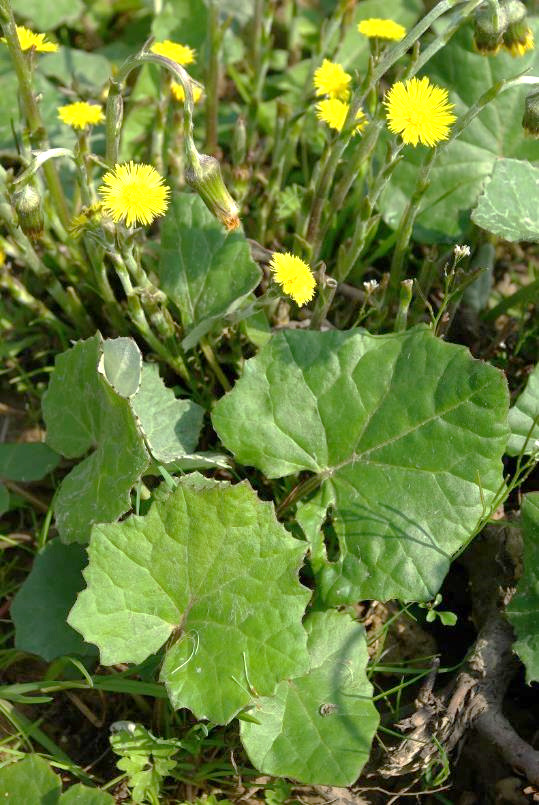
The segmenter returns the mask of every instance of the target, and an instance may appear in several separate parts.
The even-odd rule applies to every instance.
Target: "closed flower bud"
[[[533,34],[528,24],[526,6],[519,0],[505,0],[503,7],[507,16],[508,23],[507,28],[503,36],[503,46],[514,56],[521,56],[528,50],[534,49],[534,41]]]
[[[26,185],[14,195],[15,207],[20,226],[24,233],[32,237],[37,237],[43,232],[44,224],[43,210],[40,195],[33,187]]]
[[[246,131],[245,120],[241,115],[237,117],[234,129],[232,145],[232,159],[235,166],[241,165],[245,162],[246,156]]]
[[[539,137],[539,90],[537,90],[528,95],[525,100],[525,109],[522,124],[527,133],[535,137]]]
[[[211,156],[198,154],[190,154],[190,159],[185,171],[185,179],[188,184],[195,189],[214,216],[229,230],[236,229],[240,224],[237,205],[228,192],[223,180],[218,160]]]
[[[508,20],[506,9],[501,5],[496,2],[485,2],[476,9],[474,20],[474,45],[477,51],[484,54],[496,54],[503,44],[503,36],[507,28]]]

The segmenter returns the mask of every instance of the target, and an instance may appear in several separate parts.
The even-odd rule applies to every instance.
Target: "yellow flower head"
[[[340,132],[342,129],[349,110],[349,104],[342,101],[336,98],[329,98],[316,103],[316,113],[318,118],[329,125],[332,128]],[[361,108],[356,115],[356,120],[359,121],[354,130],[354,134],[360,131],[367,125],[367,120]]]
[[[404,82],[397,82],[389,90],[384,101],[386,107],[389,130],[396,134],[401,134],[404,143],[416,146],[419,142],[431,147],[435,146],[439,141],[446,140],[449,135],[450,126],[457,118],[451,113],[455,105],[448,103],[448,90],[430,84],[428,77],[424,77],[420,79],[413,78]]]
[[[406,29],[401,25],[390,19],[371,18],[360,21],[358,25],[358,29],[359,33],[363,34],[370,38],[377,38],[398,41],[402,40],[406,34]]]
[[[334,63],[325,58],[322,65],[315,70],[314,74],[313,81],[317,96],[326,95],[332,98],[338,98],[345,101],[349,98],[349,85],[351,81],[351,77],[344,69],[341,64]]]
[[[99,188],[99,193],[103,201],[103,210],[112,217],[116,223],[123,221],[129,227],[140,222],[145,225],[149,225],[157,217],[164,215],[168,206],[168,200],[170,192],[163,179],[153,166],[145,164],[130,163],[116,164],[113,170],[106,173],[103,178],[103,183]]]
[[[80,237],[84,232],[88,228],[99,223],[103,210],[103,206],[101,202],[96,202],[85,208],[77,216],[73,217],[69,225],[69,232],[76,238]]]
[[[165,40],[161,42],[156,42],[150,47],[151,52],[168,58],[180,65],[187,65],[193,63],[196,57],[196,51],[188,46],[173,42],[170,40]]]
[[[64,123],[76,129],[84,129],[86,126],[100,124],[105,118],[102,109],[99,105],[81,101],[58,107],[58,117]]]
[[[37,34],[28,28],[23,26],[16,26],[16,29],[20,46],[22,51],[33,49],[37,52],[56,52],[59,48],[58,44],[46,40],[46,35],[41,33]],[[1,41],[6,42],[4,36]]]
[[[316,282],[313,274],[308,264],[299,258],[289,253],[275,253],[272,254],[269,266],[274,276],[275,281],[283,288],[284,293],[292,297],[299,306],[303,305],[313,298]]]
[[[529,50],[534,50],[534,37],[532,32],[529,28],[521,39],[516,38],[511,41],[506,41],[506,37],[504,37],[504,48],[514,57],[522,56]]]
[[[183,87],[179,82],[172,81],[170,86],[173,97],[182,104],[185,99],[185,95]],[[199,102],[202,96],[203,92],[202,88],[195,84],[191,84],[193,100],[195,104]]]

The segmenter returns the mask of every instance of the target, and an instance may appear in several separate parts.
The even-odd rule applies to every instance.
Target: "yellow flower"
[[[424,77],[420,79],[413,78],[404,82],[397,82],[389,90],[384,101],[387,111],[388,127],[394,134],[401,134],[404,143],[416,146],[420,142],[431,147],[448,138],[450,126],[457,118],[451,113],[455,105],[448,103],[448,90],[430,84],[428,77]]]
[[[528,29],[525,35],[522,39],[515,39],[509,43],[506,43],[504,38],[504,48],[514,57],[522,56],[529,50],[534,50],[534,37],[532,31]]]
[[[405,37],[406,33],[406,29],[401,25],[390,19],[370,18],[361,21],[358,25],[358,29],[359,33],[363,34],[370,38],[376,38],[399,41]]]
[[[33,49],[37,52],[56,52],[59,48],[58,44],[46,40],[46,35],[41,33],[37,34],[28,28],[21,26],[16,26],[17,33],[21,50],[25,51]],[[6,40],[3,36],[1,40],[4,43]]]
[[[316,113],[318,118],[329,125],[332,128],[340,132],[342,130],[350,105],[336,98],[330,98],[321,101],[316,104]],[[355,133],[362,130],[367,125],[367,120],[362,110],[360,108],[356,115],[356,120],[359,121],[353,132]]]
[[[101,217],[103,209],[103,204],[100,202],[96,202],[87,207],[83,208],[80,214],[72,218],[69,227],[69,231],[76,239],[90,226],[97,224]]]
[[[309,265],[299,258],[289,253],[273,253],[271,259],[269,266],[274,276],[275,281],[282,286],[284,293],[292,297],[298,305],[303,305],[313,298],[316,282]]]
[[[188,46],[173,42],[170,40],[165,40],[161,42],[155,42],[150,49],[153,53],[163,56],[172,60],[181,65],[187,65],[192,63],[195,61],[196,51]]]
[[[164,215],[167,208],[170,191],[159,174],[154,167],[146,164],[136,164],[131,160],[129,163],[116,164],[113,170],[106,173],[103,178],[103,183],[99,188],[99,192],[103,201],[103,210],[110,215],[116,223],[123,221],[129,227],[140,222],[145,225],[149,225],[157,217]]]
[[[183,87],[180,83],[172,81],[170,86],[171,90],[173,96],[178,102],[183,103],[185,96]],[[202,96],[203,92],[202,88],[196,85],[195,83],[190,86],[192,87],[193,101],[195,104],[198,103]]]
[[[81,101],[58,107],[58,117],[64,123],[76,129],[84,129],[86,126],[100,124],[105,118],[102,109],[99,105]]]
[[[325,58],[322,65],[315,70],[314,74],[313,81],[317,96],[326,95],[332,98],[339,98],[344,101],[348,100],[349,94],[348,86],[351,81],[351,77],[343,68],[341,64],[332,62]]]

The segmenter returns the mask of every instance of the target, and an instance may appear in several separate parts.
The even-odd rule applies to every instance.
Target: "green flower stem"
[[[407,279],[401,282],[399,301],[399,306],[394,325],[394,332],[400,332],[406,330],[409,309],[412,298],[413,286],[413,279]]]
[[[433,40],[417,57],[406,78],[411,78],[417,74],[424,66],[440,49],[446,45],[462,25],[463,21],[469,16],[478,5],[476,0],[469,0],[462,8],[457,8],[451,16],[446,29],[441,34],[437,34]]]
[[[18,279],[12,275],[5,266],[0,269],[0,287],[4,288],[18,304],[27,308],[36,317],[52,325],[55,330],[60,331],[65,327],[52,311],[40,300],[34,297]]]
[[[352,97],[346,119],[342,130],[330,145],[327,155],[315,185],[312,204],[307,223],[305,238],[310,247],[309,259],[316,257],[312,245],[319,242],[319,229],[322,213],[330,193],[336,171],[343,153],[352,137],[356,123],[356,117],[361,105],[361,98],[358,91]]]
[[[71,322],[79,329],[81,334],[94,333],[95,327],[81,302],[75,289],[71,287],[66,290],[50,270],[44,265],[27,237],[19,227],[10,204],[5,201],[0,201],[0,219],[4,224],[25,264],[44,285],[47,291],[56,302]]]
[[[520,75],[513,78],[501,80],[488,89],[468,110],[466,114],[457,120],[448,139],[432,150],[423,167],[418,177],[415,189],[402,215],[397,229],[398,233],[390,271],[390,284],[389,291],[390,295],[395,296],[402,278],[404,262],[412,233],[415,220],[420,210],[420,205],[424,194],[429,185],[431,171],[438,155],[454,141],[487,105],[505,91],[521,85],[539,85],[539,77],[524,75]]]
[[[206,128],[205,149],[211,156],[216,153],[218,146],[218,96],[221,50],[223,35],[223,29],[219,21],[219,0],[209,0],[208,7],[208,23],[207,40],[209,44],[205,78],[205,87],[206,101],[205,105],[206,117]]]
[[[319,330],[326,318],[329,310],[334,298],[338,284],[336,280],[325,275],[325,268],[320,272],[319,289],[316,299],[313,312],[310,323],[309,328],[315,330]]]
[[[424,194],[430,185],[430,174],[438,151],[434,147],[430,152],[418,176],[415,188],[402,215],[397,228],[398,233],[391,264],[389,290],[390,297],[395,295],[401,283],[405,258],[407,254],[415,220],[419,211],[420,204]]]
[[[351,243],[346,248],[341,248],[338,255],[336,271],[336,276],[339,282],[344,282],[352,269],[356,264],[369,238],[371,227],[379,221],[379,216],[372,216],[378,200],[392,173],[401,158],[402,143],[397,143],[388,153],[385,166],[375,177],[363,201],[359,219],[354,230]]]
[[[140,300],[138,290],[133,287],[129,273],[121,256],[118,252],[111,250],[108,254],[126,295],[128,312],[131,320],[142,336],[155,353],[160,357],[184,379],[189,383],[190,379],[186,368],[182,360],[171,354],[167,348],[159,339],[152,330],[148,321]]]
[[[372,88],[377,85],[379,81],[384,75],[420,38],[431,25],[441,16],[448,11],[461,4],[466,2],[466,0],[440,0],[414,27],[405,37],[388,50],[382,59],[374,68],[370,84],[365,94],[368,95]],[[466,7],[467,13],[471,13],[484,0],[467,0]]]
[[[159,96],[156,106],[156,115],[152,131],[151,148],[151,160],[153,165],[160,174],[164,174],[164,151],[165,131],[167,119],[167,112],[171,97],[166,73],[161,72],[159,78]]]
[[[189,75],[181,66],[172,60],[160,55],[153,53],[147,49],[151,44],[151,38],[138,53],[130,57],[123,63],[115,77],[110,79],[109,94],[107,99],[105,128],[106,132],[106,163],[110,166],[114,166],[118,161],[119,144],[123,119],[123,105],[122,92],[126,81],[131,72],[146,62],[154,63],[168,70],[182,86],[185,94],[183,123],[185,137],[192,136],[193,97]]]
[[[284,512],[297,502],[299,500],[317,489],[324,479],[323,475],[313,475],[296,485],[291,491],[276,508],[276,514],[278,518],[282,516]]]
[[[367,127],[359,146],[355,151],[345,173],[336,185],[335,189],[330,198],[330,209],[336,212],[342,209],[351,187],[360,177],[362,170],[372,155],[384,126],[384,120],[378,119],[373,121]],[[330,224],[331,218],[329,215],[327,219],[319,228],[316,239],[313,244],[314,255],[317,256]]]
[[[21,105],[28,125],[31,143],[33,147],[46,150],[49,146],[39,107],[33,92],[31,74],[29,65],[21,49],[16,29],[16,25],[9,0],[0,0],[0,23],[14,67],[19,87]],[[52,200],[63,226],[67,228],[70,216],[60,179],[53,163],[46,163],[43,170],[48,189]]]
[[[89,135],[87,129],[79,133],[77,137],[77,144],[74,156],[78,174],[80,191],[83,204],[89,207],[95,199],[95,194],[92,193],[92,187],[90,182],[89,167],[90,163],[89,158],[90,151],[89,146]]]
[[[205,336],[200,339],[199,345],[210,367],[214,373],[225,392],[230,391],[232,387],[222,370],[215,355],[213,348],[207,336]]]

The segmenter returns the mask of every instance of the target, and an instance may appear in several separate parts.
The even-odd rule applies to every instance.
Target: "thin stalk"
[[[412,298],[413,280],[411,279],[407,279],[401,282],[398,311],[395,319],[394,330],[396,332],[401,332],[406,330],[409,309]]]
[[[29,240],[17,224],[11,206],[6,202],[0,201],[0,218],[4,223],[14,243],[28,268],[42,281],[47,291],[60,307],[71,322],[80,330],[81,334],[86,334],[95,330],[95,326],[86,311],[74,288],[70,287],[67,292],[48,267],[43,264]]]
[[[360,213],[360,218],[355,228],[350,245],[340,250],[337,262],[336,275],[339,282],[344,282],[350,272],[356,264],[368,240],[372,225],[377,222],[377,216],[372,215],[378,200],[400,158],[400,153],[403,147],[403,143],[397,143],[388,153],[385,166],[376,176],[363,201],[363,208]]]
[[[19,304],[27,308],[35,317],[51,324],[56,330],[63,330],[63,324],[56,316],[41,300],[37,299],[29,293],[24,285],[6,269],[2,268],[0,271],[0,286],[7,290],[15,301]]]
[[[303,497],[317,489],[318,487],[324,479],[322,475],[314,475],[297,484],[294,488],[279,505],[276,510],[277,517],[281,517],[284,512]]]
[[[164,171],[164,147],[165,131],[167,119],[167,112],[170,100],[170,93],[166,74],[161,71],[159,77],[159,98],[156,107],[156,115],[152,131],[151,146],[151,155],[152,163],[161,175]]]
[[[321,274],[320,286],[310,323],[309,328],[313,330],[318,330],[325,320],[334,298],[338,284],[336,280],[325,275],[325,268]]]
[[[372,120],[363,136],[359,146],[354,153],[348,169],[337,184],[333,193],[330,198],[330,208],[335,211],[341,210],[353,184],[357,181],[362,168],[370,158],[378,141],[381,132],[384,127],[384,120]],[[313,245],[314,257],[318,256],[320,248],[328,229],[330,220],[329,216],[325,223],[320,226],[317,237]]]
[[[216,357],[212,346],[208,338],[205,336],[200,339],[199,345],[208,363],[221,385],[223,389],[227,392],[231,390],[231,385],[221,368]]]
[[[383,76],[420,38],[436,20],[445,13],[458,5],[467,1],[465,0],[440,0],[429,13],[427,13],[405,37],[388,50],[386,54],[376,66],[373,71],[371,81],[365,94],[367,95]],[[468,0],[467,5],[467,9],[468,13],[474,10],[484,0]]]
[[[398,289],[402,280],[403,269],[415,220],[419,211],[419,206],[425,192],[428,188],[430,183],[430,173],[436,158],[437,149],[433,148],[429,154],[419,174],[414,191],[402,215],[397,229],[398,235],[393,254],[390,271],[389,293],[394,295]]]
[[[128,312],[132,322],[152,349],[185,380],[190,384],[190,376],[182,359],[171,354],[169,350],[159,339],[152,330],[148,321],[136,288],[134,288],[128,270],[122,257],[116,252],[112,250],[108,253],[126,295]]]
[[[218,96],[222,34],[219,19],[219,0],[209,0],[207,41],[209,45],[205,83],[206,103],[205,107],[206,115],[206,129],[205,150],[212,155],[216,153],[218,146]]]
[[[32,79],[30,67],[21,49],[11,6],[9,0],[0,0],[0,23],[13,64],[18,83],[21,104],[29,129],[30,140],[33,147],[40,149],[48,149],[49,145],[45,129],[37,101],[32,88]],[[57,213],[64,228],[68,226],[70,217],[62,186],[55,165],[51,162],[47,162],[42,168],[50,195]]]

